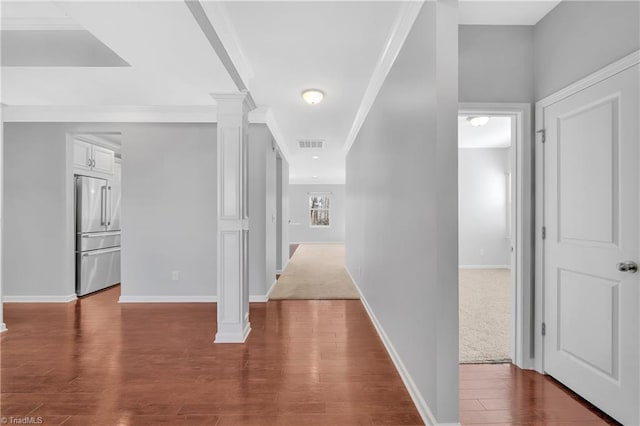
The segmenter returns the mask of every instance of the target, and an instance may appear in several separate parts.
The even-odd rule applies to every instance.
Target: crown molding
[[[419,1],[404,2],[395,20],[388,39],[382,52],[379,57],[360,105],[349,133],[345,142],[344,149],[345,155],[348,153],[365,121],[370,110],[406,39],[421,9],[423,2]]]
[[[31,18],[17,17],[10,18],[4,17],[0,21],[2,30],[17,31],[28,31],[69,30],[86,30],[81,26],[72,19],[68,17]]]
[[[6,106],[2,108],[4,122],[89,122],[93,123],[108,122],[132,122],[203,123],[217,123],[217,106],[110,106]]]

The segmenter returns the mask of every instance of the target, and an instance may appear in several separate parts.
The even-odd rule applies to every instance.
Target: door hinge
[[[546,238],[546,234],[547,234],[546,230],[546,226],[543,226],[542,229],[542,239],[545,240]]]
[[[543,322],[541,328],[541,332],[542,336],[545,336],[546,334],[546,323]]]
[[[544,143],[546,142],[546,131],[545,129],[541,129],[536,132],[541,134],[541,142]]]

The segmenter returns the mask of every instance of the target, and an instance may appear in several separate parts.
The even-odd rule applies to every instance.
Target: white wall
[[[274,149],[273,138],[267,126],[263,124],[250,124],[248,133],[249,147],[249,273],[250,294],[256,301],[265,300],[268,292],[275,281],[276,261],[276,223],[277,217],[276,204],[276,153]]]
[[[289,184],[289,207],[291,223],[289,225],[289,238],[292,243],[319,242],[345,242],[345,185],[341,184]],[[330,227],[310,227],[309,196],[309,192],[330,192],[330,201],[331,205],[330,216]]]
[[[468,149],[459,149],[458,165],[459,175],[459,262],[461,267],[507,267],[510,262],[510,241],[507,237],[507,197],[506,174],[509,170],[509,148],[490,148]]]
[[[3,246],[4,250],[3,267],[4,296],[63,299],[75,293],[73,198],[72,181],[66,142],[67,132],[122,131],[123,175],[122,214],[122,295],[143,300],[159,296],[211,300],[216,292],[216,127],[212,124],[143,124],[5,123],[4,131],[5,153],[5,190]],[[180,281],[171,281],[172,270],[180,271]]]
[[[635,51],[640,49],[640,3],[636,1],[564,1],[556,7],[534,27],[534,80],[535,100],[539,100],[617,60]]]
[[[142,124],[122,126],[122,220],[122,300],[145,300],[157,297],[178,300],[185,298],[196,300],[213,300],[216,294],[217,216],[216,126],[212,124]],[[172,271],[179,271],[179,281],[172,281]]]
[[[385,342],[394,348],[396,361],[404,366],[406,382],[422,415],[431,412],[440,423],[458,422],[458,299],[457,170],[458,50],[457,1],[425,2],[419,15],[347,157],[346,180],[347,208],[346,248],[348,268],[362,292],[366,304],[385,333]]]

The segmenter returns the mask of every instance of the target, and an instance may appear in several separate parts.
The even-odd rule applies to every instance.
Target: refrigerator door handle
[[[111,226],[112,214],[112,189],[110,185],[108,188],[108,221],[107,225],[110,226]]]
[[[101,224],[102,226],[106,225],[106,195],[107,187],[102,185],[101,190]]]

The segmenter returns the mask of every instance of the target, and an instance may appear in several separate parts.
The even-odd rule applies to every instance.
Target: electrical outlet
[[[178,281],[179,279],[179,271],[175,270],[173,271],[172,272],[172,280],[174,281]]]

